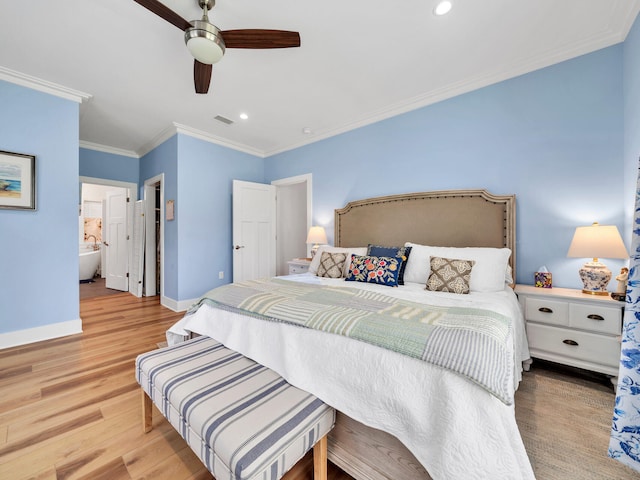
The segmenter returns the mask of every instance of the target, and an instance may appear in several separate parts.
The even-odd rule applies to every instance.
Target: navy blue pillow
[[[397,281],[400,269],[400,265],[404,263],[401,257],[387,257],[367,256],[351,255],[351,263],[345,281],[352,281],[372,283],[394,287],[398,286]]]
[[[367,255],[371,256],[388,257],[400,257],[403,259],[398,276],[398,285],[404,285],[404,282],[403,278],[406,266],[412,247],[389,247],[369,244],[368,247]]]

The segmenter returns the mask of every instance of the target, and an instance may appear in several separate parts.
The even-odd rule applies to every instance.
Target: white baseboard
[[[79,317],[78,319],[21,330],[3,333],[0,334],[0,349],[12,347],[61,337],[74,334],[82,333],[82,321]]]
[[[200,299],[192,299],[179,301],[163,296],[161,298],[161,305],[172,310],[176,312],[182,312],[187,310],[195,303]]]

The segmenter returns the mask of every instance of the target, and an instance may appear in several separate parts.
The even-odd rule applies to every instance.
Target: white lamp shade
[[[616,226],[609,226],[599,225],[597,222],[590,226],[577,227],[567,255],[569,257],[594,258],[616,258],[623,259],[628,258],[628,253]]]
[[[312,226],[309,230],[306,242],[308,244],[327,244],[327,238],[326,233],[324,228],[320,226]]]

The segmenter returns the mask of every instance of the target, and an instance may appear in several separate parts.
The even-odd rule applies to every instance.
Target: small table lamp
[[[583,267],[578,271],[584,287],[581,292],[596,295],[608,295],[607,287],[612,275],[610,270],[603,263],[599,262],[599,258],[618,258],[623,259],[628,258],[628,253],[616,226],[602,226],[596,222],[591,226],[577,227],[567,255],[569,257],[591,257],[594,261],[585,263]]]
[[[312,226],[309,230],[308,235],[306,241],[307,244],[314,244],[311,250],[311,257],[313,258],[319,247],[319,244],[327,244],[327,238],[326,233],[323,227],[319,226]]]

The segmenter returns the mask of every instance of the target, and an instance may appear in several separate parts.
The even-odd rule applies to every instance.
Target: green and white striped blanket
[[[373,291],[354,288],[325,286],[293,282],[275,278],[230,284],[209,291],[187,313],[192,313],[204,302],[219,308],[268,320],[287,323],[353,338],[449,369],[470,379],[507,404],[513,403],[513,378],[514,356],[509,344],[512,326],[509,317],[488,310],[475,308],[432,306],[399,299]]]

